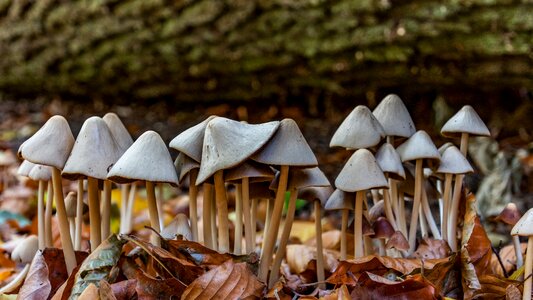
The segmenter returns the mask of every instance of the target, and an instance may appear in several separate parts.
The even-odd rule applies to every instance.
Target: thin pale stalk
[[[189,182],[190,180],[189,189],[189,215],[191,223],[191,228],[193,239],[193,241],[199,241],[198,220],[198,207],[197,209],[198,188],[195,183],[196,183],[197,173],[198,175],[198,168],[192,169],[189,173]]]
[[[448,242],[452,251],[457,251],[457,230],[458,214],[460,202],[462,191],[462,183],[464,175],[459,174],[456,175],[453,192],[453,196],[451,205],[449,218],[448,223]]]
[[[210,203],[210,207],[211,211],[210,215],[211,219],[211,237],[213,244],[213,248],[211,249],[218,250],[218,245],[217,224],[217,211],[216,204],[215,189],[213,186],[213,191],[211,194],[209,199]]]
[[[365,193],[367,191],[357,191],[355,200],[354,231],[354,258],[364,257],[363,238],[362,230],[363,212],[363,204]]]
[[[379,200],[379,194],[378,190],[377,190],[373,189],[375,190],[371,190],[371,194],[373,203],[373,205],[375,205],[379,202],[380,198]]]
[[[246,248],[246,254],[250,254],[254,249],[254,241],[252,238],[252,231],[255,231],[252,226],[251,217],[251,211],[249,193],[249,179],[244,177],[241,181],[242,191],[243,210],[244,224],[244,232]]]
[[[529,237],[528,242],[524,272],[524,278],[525,278],[523,290],[523,300],[531,300],[532,285],[533,281],[532,275],[533,265],[533,237]]]
[[[422,206],[420,206],[419,211],[419,218],[420,230],[422,238],[428,238],[429,234],[428,233],[428,228],[423,210],[422,211]]]
[[[228,205],[226,191],[223,176],[223,170],[220,170],[214,173],[215,192],[216,198],[216,206],[218,222],[218,251],[225,253],[230,251],[229,233],[228,214]]]
[[[342,210],[341,229],[341,260],[346,260],[347,254],[347,233],[349,214],[349,210],[345,209]]]
[[[255,198],[253,200],[252,198],[251,209],[251,225],[252,223],[251,237],[253,250],[251,251],[255,251],[256,247],[256,243],[257,225],[257,211],[259,199]]]
[[[121,234],[125,234],[127,229],[126,226],[126,219],[127,211],[129,188],[129,184],[122,184],[120,185],[121,191],[121,195],[120,216],[120,227],[119,231]]]
[[[152,229],[157,232],[160,232],[160,220],[158,214],[157,202],[155,192],[155,183],[148,181],[146,181],[146,190],[150,222]],[[155,233],[151,233],[151,243],[157,246],[160,246],[160,237]]]
[[[242,188],[242,184],[236,184],[235,187],[236,187],[235,210],[235,214],[236,218],[234,236],[234,254],[241,255],[242,253],[242,248],[243,226],[243,219],[242,221],[243,213],[243,209]]]
[[[160,232],[164,227],[164,215],[165,217],[164,210],[164,188],[163,183],[159,183],[156,185],[157,189],[157,194],[156,199],[158,214],[160,228]]]
[[[398,202],[399,218],[398,218],[400,222],[400,229],[404,235],[404,236],[408,237],[408,232],[407,228],[405,210],[405,204],[404,193],[400,192],[399,191],[398,198]]]
[[[524,262],[523,263],[523,258],[520,240],[519,237],[520,236],[512,236],[513,243],[515,251],[516,261],[516,268],[518,269],[522,267]]]
[[[98,196],[99,192],[98,187],[98,180],[92,177],[88,177],[88,202],[89,206],[90,228],[90,233],[91,251],[93,251],[100,245],[101,241],[101,231],[100,208]]]
[[[38,222],[38,241],[39,249],[41,250],[45,248],[46,244],[45,235],[44,212],[44,200],[45,186],[46,182],[42,180],[39,180],[38,191],[38,208],[37,212]]]
[[[315,223],[316,239],[317,261],[317,274],[318,288],[324,290],[325,288],[325,276],[324,267],[325,269],[324,262],[324,254],[322,239],[322,225],[321,221],[322,217],[321,209],[321,205],[320,201],[316,200],[314,201]]]
[[[414,252],[416,245],[416,238],[418,223],[418,218],[421,199],[422,183],[424,178],[423,176],[422,163],[422,159],[417,159],[415,167],[415,185],[413,206],[409,231],[409,242],[410,248],[408,252],[410,256]]]
[[[261,256],[264,251],[265,246],[264,242],[266,238],[272,215],[273,208],[274,202],[272,199],[266,199],[266,212],[264,225],[263,234],[263,241],[260,254]]]
[[[441,225],[442,237],[447,241],[449,240],[448,233],[448,220],[450,212],[450,206],[451,198],[450,200],[452,185],[452,181],[453,175],[451,174],[445,174],[444,188],[443,197],[443,213],[441,221]]]
[[[66,213],[66,209],[64,199],[60,170],[56,168],[52,168],[52,176],[57,213],[57,217],[59,222],[60,234],[64,256],[66,265],[67,273],[70,275],[77,264],[74,250],[69,230],[69,225]]]
[[[74,248],[77,252],[81,250],[82,231],[83,217],[83,196],[84,194],[83,179],[78,179],[77,197],[76,210],[75,227]]]
[[[46,247],[53,247],[52,225],[52,218],[53,202],[54,196],[53,189],[53,185],[52,181],[48,181],[47,194],[47,198],[45,212],[45,237]]]
[[[69,219],[68,217],[69,225],[69,227],[72,241],[73,240],[75,240],[75,219],[74,217],[70,217]]]
[[[136,192],[138,183],[137,182],[136,182],[131,183],[128,199],[128,203],[126,213],[126,233],[130,233],[133,229],[133,213],[134,203],[136,196]]]
[[[112,183],[108,180],[104,180],[104,185],[102,203],[102,219],[101,236],[104,240],[108,238],[110,234],[111,209],[111,201]]]
[[[209,248],[213,248],[212,236],[211,229],[211,203],[210,199],[213,192],[213,186],[208,183],[203,183],[203,199],[202,203],[203,207],[202,211],[203,231],[203,237],[204,245]]]
[[[386,250],[386,246],[385,239],[381,238],[379,240],[378,238],[378,243],[379,255],[381,256],[385,256],[387,255]]]
[[[435,220],[432,214],[428,199],[426,190],[422,188],[422,208],[424,212],[424,216],[427,221],[428,224],[434,239],[441,239],[441,235],[438,228]]]
[[[398,226],[394,217],[391,204],[389,190],[385,189],[382,189],[383,196],[384,200],[384,206],[385,214],[390,224],[391,224],[395,231],[398,230]]]

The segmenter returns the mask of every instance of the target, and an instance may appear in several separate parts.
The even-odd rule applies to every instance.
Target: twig
[[[505,278],[508,278],[508,274],[503,264],[503,262],[500,256],[499,251],[497,251],[495,247],[491,244],[491,248],[493,252],[497,258],[498,261],[501,267]],[[498,247],[500,249],[501,249],[502,241],[500,240]]]

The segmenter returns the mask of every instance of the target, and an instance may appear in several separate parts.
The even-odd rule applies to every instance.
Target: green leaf
[[[108,280],[113,267],[115,267],[120,257],[125,240],[119,240],[116,235],[112,235],[105,241],[86,258],[80,267],[75,279],[75,281],[69,300],[77,299],[86,288],[92,283],[99,287],[100,280]]]
[[[304,207],[308,202],[308,201],[301,199],[297,199],[296,202],[296,211],[297,211]],[[284,204],[283,213],[286,214],[288,208],[288,204],[290,196],[290,191],[287,191],[285,194],[285,200]]]

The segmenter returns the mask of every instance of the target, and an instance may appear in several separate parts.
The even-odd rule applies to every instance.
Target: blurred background
[[[356,105],[363,104],[373,109],[388,93],[398,94],[405,102],[417,127],[431,133],[438,147],[446,140],[438,134],[443,123],[466,103],[472,105],[489,127],[493,135],[491,139],[477,139],[470,150],[470,157],[479,172],[468,181],[478,194],[478,202],[484,217],[498,213],[506,202],[515,201],[523,209],[533,206],[533,147],[531,143],[533,132],[533,1],[497,0],[402,1],[392,0],[276,0],[186,1],[142,0],[110,1],[1,0],[0,8],[0,148],[15,150],[53,114],[67,116],[75,135],[87,117],[113,111],[120,116],[134,137],[149,129],[158,131],[167,142],[180,132],[213,114],[256,123],[288,117],[295,119],[317,155],[321,166],[332,181],[349,155],[346,151],[328,148],[330,138],[343,119]]]

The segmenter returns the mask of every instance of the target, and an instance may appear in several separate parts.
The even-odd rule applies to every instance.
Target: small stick
[[[47,194],[47,198],[45,212],[45,237],[46,247],[53,247],[52,225],[51,221],[52,219],[53,201],[54,197],[53,189],[53,185],[52,181],[48,181]]]
[[[202,219],[203,223],[203,233],[204,245],[209,248],[214,249],[212,237],[211,226],[211,199],[213,191],[213,186],[208,183],[203,183],[203,209],[202,211],[203,215]]]
[[[45,248],[46,244],[45,234],[44,213],[44,200],[45,186],[46,182],[42,180],[39,180],[38,191],[38,210],[37,214],[38,218],[38,241],[39,249],[42,250]]]
[[[226,253],[230,251],[229,235],[228,212],[228,205],[226,191],[224,183],[223,174],[223,170],[218,170],[214,175],[215,190],[216,202],[216,206],[218,221],[218,248],[219,252]]]
[[[235,213],[236,217],[234,237],[234,254],[241,255],[242,253],[243,221],[242,219],[243,215],[243,209],[242,188],[242,184],[235,184],[236,189],[235,200]]]
[[[199,241],[198,222],[198,210],[197,208],[198,188],[195,183],[196,183],[197,173],[198,175],[198,169],[192,169],[189,173],[189,211],[189,215],[191,223],[191,228],[193,241]]]

